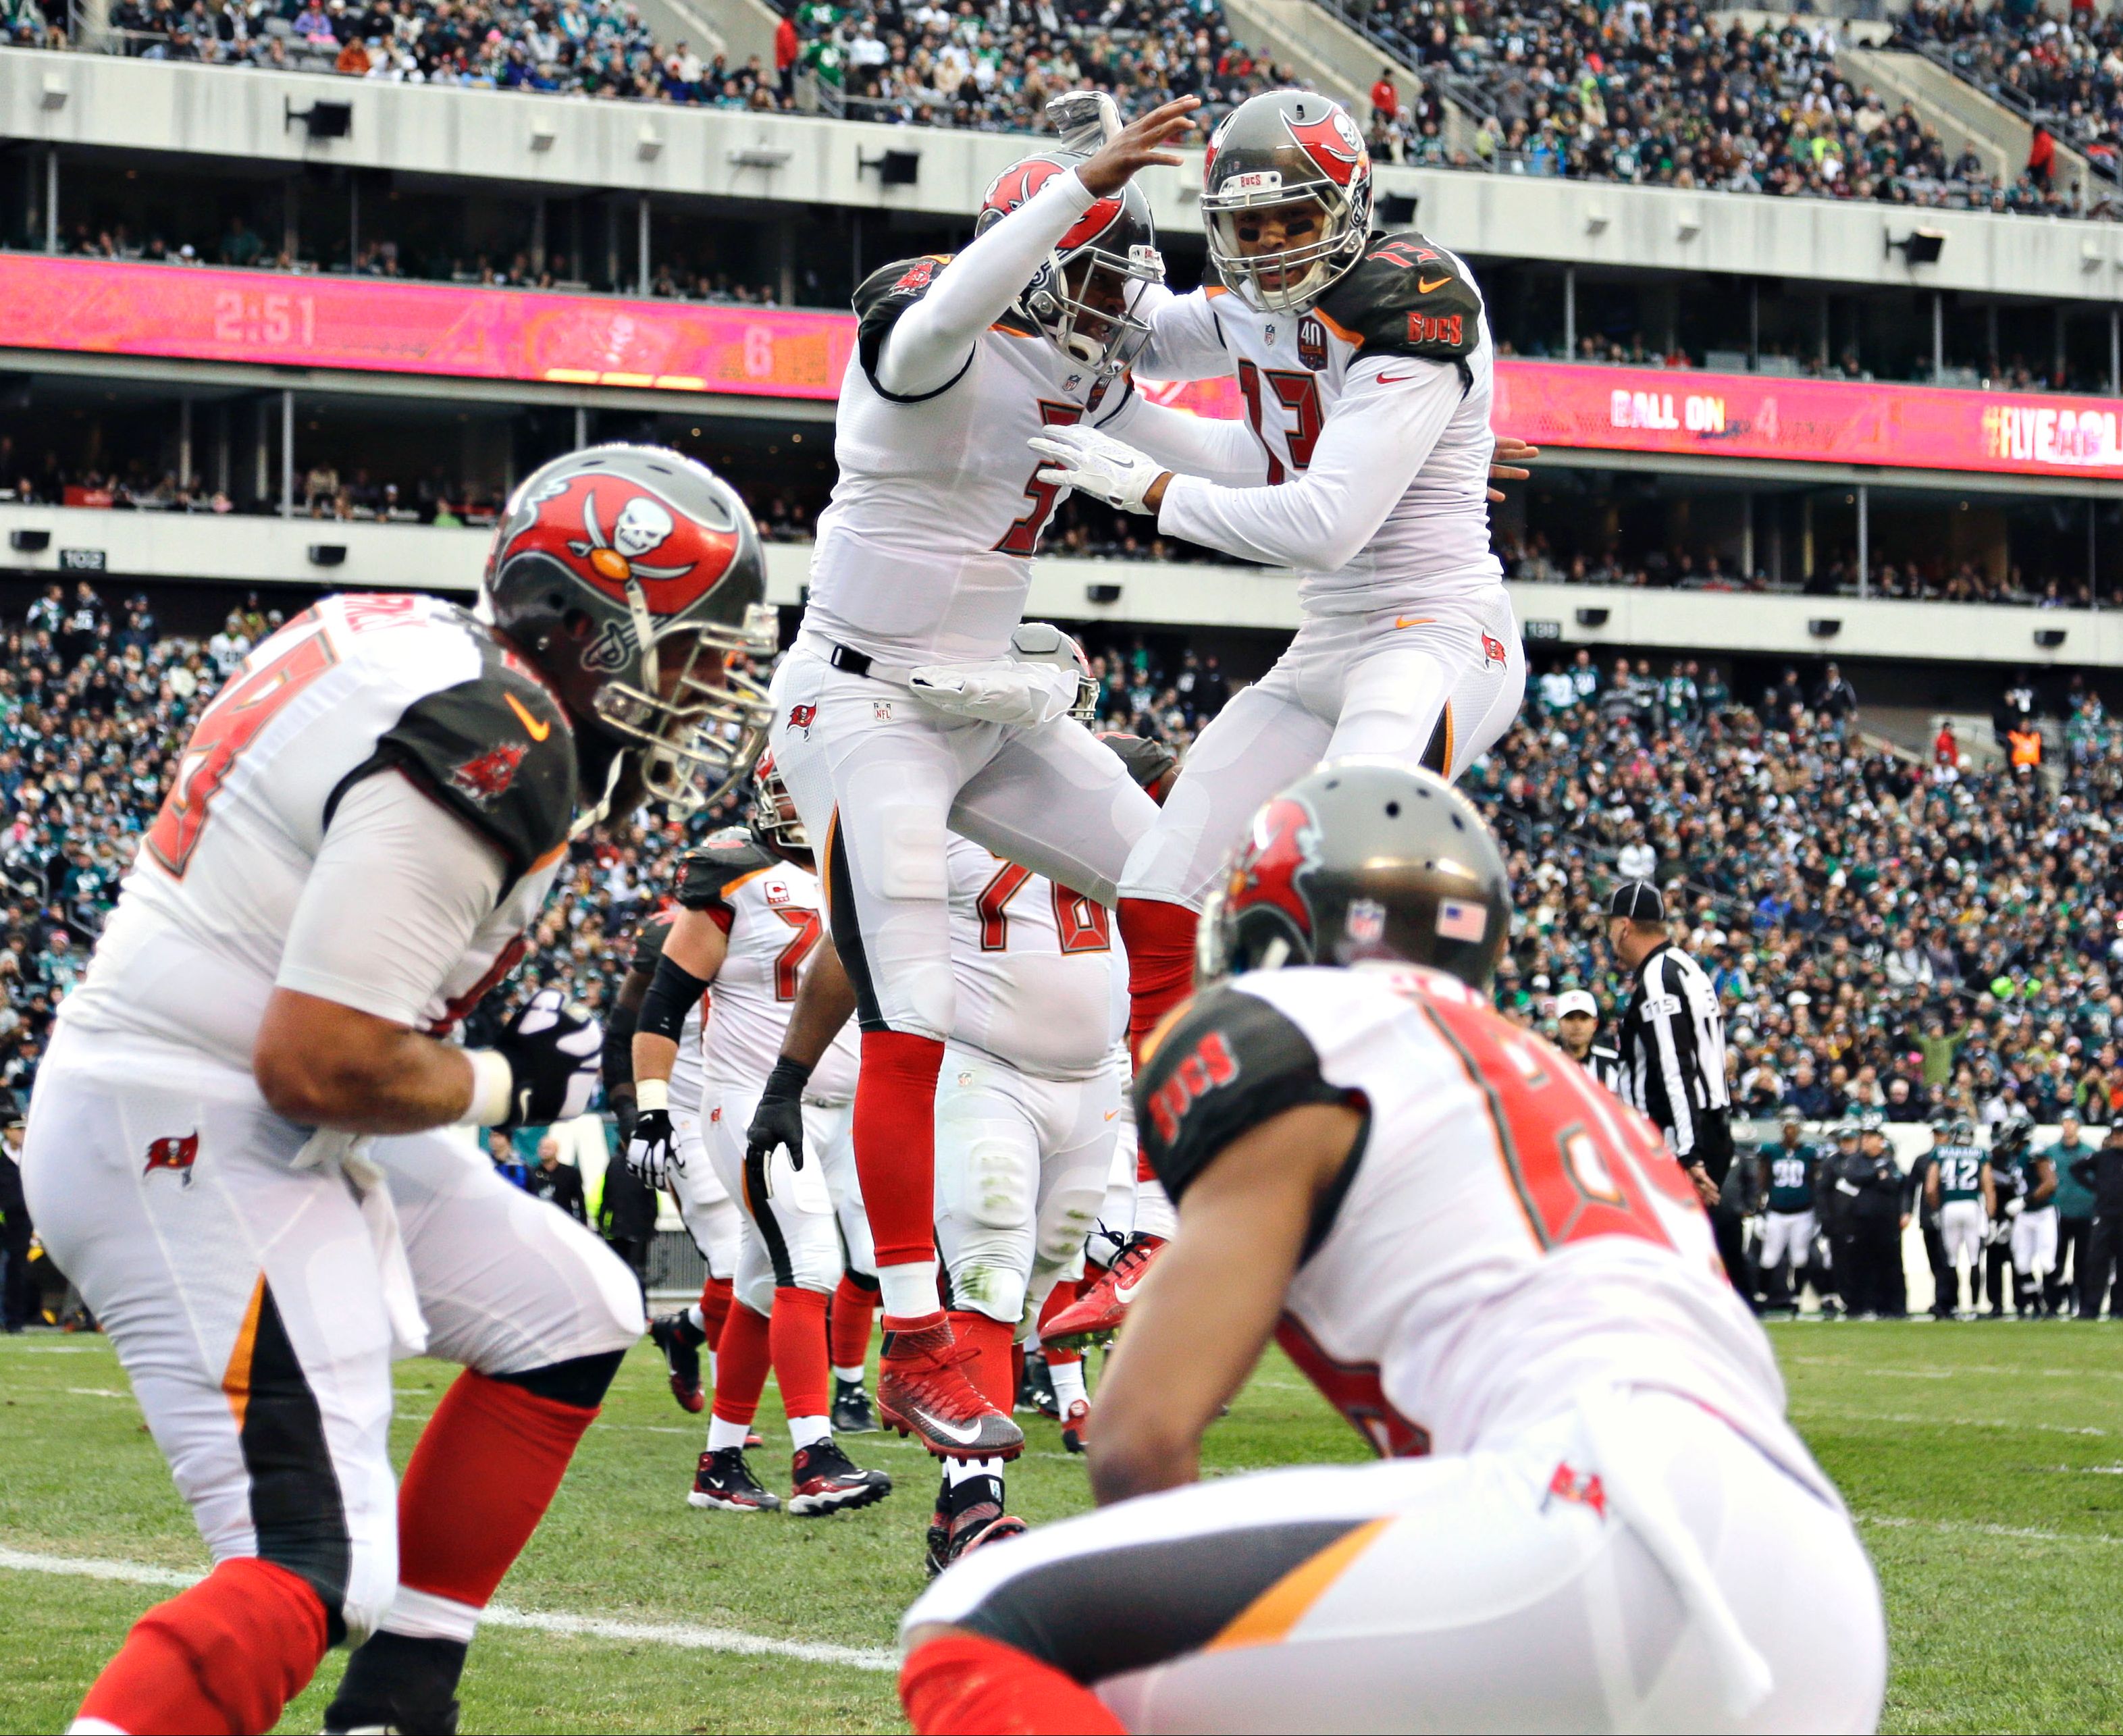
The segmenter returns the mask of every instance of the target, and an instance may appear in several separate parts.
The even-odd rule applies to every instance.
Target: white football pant
[[[1882,1710],[1887,1649],[1879,1587],[1849,1521],[1692,1401],[1660,1391],[1587,1392],[1558,1417],[1469,1453],[1345,1468],[1302,1467],[1226,1477],[1131,1500],[976,1551],[944,1573],[903,1618],[902,1631],[947,1623],[1019,1647],[1090,1685],[1131,1731],[1871,1731]]]
[[[1816,1214],[1811,1209],[1797,1212],[1769,1211],[1764,1215],[1757,1258],[1759,1266],[1764,1270],[1780,1268],[1788,1261],[1803,1266],[1809,1257],[1816,1227]]]
[[[1501,586],[1481,598],[1439,600],[1418,613],[1311,616],[1263,681],[1240,692],[1199,735],[1153,827],[1129,854],[1120,893],[1199,908],[1207,889],[1259,807],[1326,759],[1366,754],[1430,765],[1451,781],[1509,728],[1524,695],[1525,655],[1508,596]]]
[[[816,848],[837,946],[855,989],[862,1025],[944,1040],[952,1028],[954,1000],[948,913],[947,833],[956,832],[1077,892],[1110,906],[1123,863],[1159,811],[1117,757],[1080,724],[1064,717],[1036,728],[1014,728],[942,714],[897,681],[834,669],[808,635],[783,660],[774,677],[771,750]]]
[[[2054,1205],[2035,1210],[2024,1210],[2012,1222],[2008,1241],[2014,1270],[2023,1278],[2033,1275],[2045,1275],[2055,1269],[2059,1232],[2059,1216]]]
[[[742,1224],[741,1214],[716,1173],[702,1139],[701,1115],[674,1110],[670,1112],[676,1149],[683,1166],[670,1177],[669,1186],[682,1219],[713,1278],[727,1281],[733,1276]]]
[[[709,1158],[721,1186],[740,1205],[743,1225],[735,1259],[734,1298],[762,1315],[771,1314],[775,1288],[798,1288],[832,1294],[845,1269],[874,1272],[874,1257],[854,1173],[851,1104],[803,1104],[805,1152],[803,1167],[794,1167],[784,1146],[754,1161],[747,1155],[747,1134],[762,1088],[729,1087],[710,1080],[702,1092]]]
[[[342,1617],[356,1645],[389,1610],[397,1577],[396,1481],[388,1453],[396,1275],[409,1272],[430,1355],[499,1377],[629,1347],[644,1329],[638,1289],[627,1267],[587,1228],[501,1178],[473,1142],[443,1130],[373,1140],[366,1155],[385,1171],[405,1265],[397,1267],[379,1215],[336,1170],[292,1167],[311,1135],[267,1109],[246,1075],[62,1028],[37,1082],[26,1137],[23,1181],[39,1233],[56,1263],[79,1288],[124,1365],[148,1423],[214,1558],[261,1557],[302,1575]]]
[[[953,1043],[945,1047],[935,1107],[935,1222],[937,1242],[954,1305],[1016,1327],[1035,1316],[1057,1281],[1078,1270],[1106,1186],[1124,1072],[1118,1060],[1087,1079],[1062,1081],[1032,1078],[981,1051]]]
[[[1965,1262],[1971,1273],[1980,1273],[1983,1240],[1988,1219],[1980,1200],[1954,1200],[1943,1202],[1938,1211],[1938,1221],[1948,1269],[1957,1269]]]

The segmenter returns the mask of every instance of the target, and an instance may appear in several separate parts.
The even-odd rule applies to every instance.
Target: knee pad
[[[1020,1238],[1005,1238],[991,1234],[967,1236],[949,1267],[951,1305],[1014,1327],[1023,1319],[1029,1280]]]
[[[1036,1157],[1027,1147],[1021,1131],[1010,1124],[976,1123],[949,1130],[956,1152],[940,1154],[940,1163],[949,1162],[954,1171],[946,1182],[947,1214],[969,1225],[992,1230],[1019,1230],[1030,1225],[1035,1204]]]
[[[776,1285],[774,1275],[771,1269],[750,1272],[741,1271],[733,1284],[733,1299],[762,1317],[771,1316]]]

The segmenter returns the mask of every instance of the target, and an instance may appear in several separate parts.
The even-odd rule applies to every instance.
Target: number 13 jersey
[[[1286,1303],[1279,1341],[1324,1392],[1382,1453],[1464,1452],[1484,1438],[1546,1418],[1587,1385],[1665,1388],[1708,1406],[1830,1501],[1835,1496],[1783,1418],[1783,1387],[1768,1341],[1722,1277],[1707,1217],[1656,1132],[1544,1040],[1508,1023],[1455,978],[1411,966],[1257,971],[1206,991],[1164,1036],[1136,1082],[1141,1145],[1177,1203],[1196,1177],[1246,1130],[1300,1103],[1348,1103],[1365,1114],[1349,1162],[1318,1210]]]
[[[543,901],[564,854],[577,785],[570,726],[550,690],[490,629],[458,606],[425,596],[393,594],[328,597],[260,643],[229,677],[175,758],[171,783],[80,986],[63,1006],[64,1023],[172,1049],[249,1078],[255,1033],[279,975],[298,904],[340,799],[368,775],[400,772],[497,851],[505,863],[499,896],[455,962],[433,960],[441,986],[421,1013],[421,1028],[442,1036],[523,956],[522,935]],[[413,912],[352,912],[397,947],[418,947],[422,924]]]

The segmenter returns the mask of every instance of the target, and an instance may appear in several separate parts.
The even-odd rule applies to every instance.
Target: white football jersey
[[[254,648],[198,720],[82,983],[62,1008],[68,1025],[175,1047],[249,1076],[255,1032],[278,976],[295,910],[338,800],[361,774],[381,765],[396,768],[499,849],[510,868],[499,900],[423,1013],[423,1029],[443,1036],[523,955],[522,935],[543,902],[564,850],[576,789],[574,744],[557,701],[530,670],[463,609],[424,595],[347,595],[325,599]]]
[[[951,1041],[982,1050],[1022,1073],[1044,1079],[1075,1079],[1094,1076],[1104,1067],[1127,1019],[1127,968],[1105,907],[955,835],[947,849],[950,935],[956,997]]]
[[[807,627],[890,666],[1001,659],[1022,616],[1034,550],[1062,491],[1033,478],[1041,461],[1027,444],[1043,427],[1084,420],[1109,424],[1136,396],[1126,380],[1103,388],[1088,369],[1067,362],[1047,339],[1007,318],[979,337],[964,372],[940,391],[919,399],[894,399],[875,383],[870,371],[885,334],[951,264],[947,255],[906,260],[872,275],[855,297],[862,335],[841,381],[834,435],[839,480],[818,521],[805,619]]]
[[[1299,569],[1301,602],[1309,614],[1365,613],[1419,604],[1427,598],[1477,594],[1502,580],[1489,536],[1487,491],[1491,456],[1494,349],[1479,292],[1462,261],[1418,235],[1374,236],[1365,256],[1308,312],[1258,313],[1236,295],[1214,286],[1165,301],[1153,315],[1151,338],[1136,365],[1148,378],[1236,377],[1246,418],[1265,456],[1267,490],[1220,489],[1183,475],[1169,485],[1158,522],[1162,530],[1253,559],[1285,560]],[[1307,551],[1333,544],[1343,526],[1315,521],[1365,511],[1364,487],[1390,470],[1394,455],[1419,438],[1434,439],[1403,492],[1367,503],[1384,520],[1349,559],[1330,568]],[[1350,470],[1352,487],[1314,503],[1272,491],[1310,475],[1324,483],[1329,461]]]
[[[706,997],[702,1066],[710,1093],[719,1087],[758,1091],[778,1059],[804,969],[826,929],[817,876],[776,855],[748,835],[737,834],[710,840],[687,856],[679,897],[682,907],[706,910],[727,936],[727,952]],[[852,1024],[841,1032],[816,1068],[804,1093],[807,1101],[834,1104],[852,1099],[858,1061],[857,1040]]]
[[[1587,1385],[1651,1387],[1675,1392],[1711,1408],[1832,1501],[1835,1496],[1785,1420],[1783,1383],[1767,1338],[1727,1282],[1701,1204],[1651,1125],[1604,1091],[1546,1041],[1511,1025],[1457,980],[1422,968],[1308,968],[1252,973],[1207,991],[1166,1034],[1137,1080],[1137,1108],[1144,1148],[1174,1197],[1246,1130],[1301,1102],[1347,1102],[1366,1111],[1366,1131],[1319,1218],[1287,1296],[1278,1341],[1380,1453],[1464,1452],[1485,1437],[1544,1418]]]

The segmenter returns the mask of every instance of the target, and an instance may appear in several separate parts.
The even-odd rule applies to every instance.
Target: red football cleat
[[[1041,1326],[1042,1342],[1063,1345],[1112,1336],[1119,1329],[1130,1303],[1166,1238],[1145,1233],[1131,1234],[1110,1270],[1071,1305]]]
[[[886,1425],[919,1440],[933,1455],[953,1458],[1015,1458],[1024,1448],[1023,1433],[1012,1420],[982,1396],[968,1379],[964,1366],[972,1355],[971,1347],[955,1345],[948,1323],[940,1313],[916,1329],[891,1328],[884,1334],[876,1400],[878,1415]]]
[[[653,1343],[666,1360],[671,1392],[682,1410],[697,1415],[705,1408],[706,1400],[701,1383],[699,1349],[705,1336],[693,1327],[682,1312],[656,1318],[650,1322],[649,1333]]]
[[[1080,1399],[1072,1401],[1062,1422],[1061,1434],[1064,1449],[1073,1454],[1081,1454],[1087,1451],[1090,1407],[1087,1401]]]

